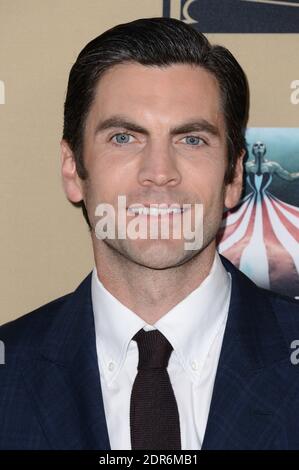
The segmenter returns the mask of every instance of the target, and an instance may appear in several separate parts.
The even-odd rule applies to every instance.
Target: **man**
[[[299,370],[291,359],[292,345],[299,336],[299,315],[297,302],[258,288],[229,262],[217,254],[215,240],[225,207],[233,208],[239,200],[242,189],[244,138],[249,103],[247,82],[243,71],[229,51],[219,46],[211,46],[205,37],[178,20],[161,18],[139,20],[110,29],[87,45],[80,53],[70,73],[65,106],[63,139],[61,143],[63,184],[67,197],[72,203],[81,205],[90,228],[96,267],[73,293],[56,300],[1,328],[0,336],[5,345],[6,364],[0,368],[1,406],[0,447],[6,449],[281,449],[299,448]],[[180,237],[151,237],[146,222],[152,222],[154,230],[167,219],[170,229],[179,229]],[[188,216],[195,234],[202,231],[201,242],[189,249],[180,229]],[[115,230],[105,234],[99,217],[104,215],[101,204],[108,208],[107,226],[113,221]],[[140,236],[122,236],[138,218]],[[118,208],[119,196],[125,196],[125,208]]]

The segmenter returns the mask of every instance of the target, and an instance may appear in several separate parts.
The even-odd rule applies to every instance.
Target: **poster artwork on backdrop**
[[[248,155],[245,166],[245,187],[244,196],[238,205],[231,211],[225,212],[221,229],[218,236],[218,251],[229,259],[256,283],[262,287],[287,295],[299,298],[299,128],[252,128],[247,131],[246,139]]]

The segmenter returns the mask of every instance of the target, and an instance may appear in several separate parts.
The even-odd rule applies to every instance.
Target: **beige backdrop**
[[[111,26],[138,18],[162,15],[162,0],[0,0],[0,91],[5,90],[5,104],[0,100],[0,160],[1,218],[1,304],[0,323],[13,319],[54,298],[73,290],[94,265],[87,227],[80,211],[72,207],[66,200],[61,187],[59,143],[62,130],[63,105],[69,70],[78,53],[87,42]],[[291,104],[291,82],[299,79],[298,62],[299,35],[269,35],[209,34],[209,40],[225,45],[235,54],[247,73],[251,87],[251,109],[250,126],[263,127],[299,127],[299,105]]]

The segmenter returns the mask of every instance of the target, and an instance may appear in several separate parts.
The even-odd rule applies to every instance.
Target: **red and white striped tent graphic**
[[[299,208],[281,201],[267,190],[271,183],[272,177],[269,173],[262,175],[255,175],[247,176],[247,182],[251,191],[239,204],[233,211],[227,211],[224,215],[222,226],[218,238],[218,251],[233,262],[236,266],[253,280],[259,286],[295,297],[299,297]]]

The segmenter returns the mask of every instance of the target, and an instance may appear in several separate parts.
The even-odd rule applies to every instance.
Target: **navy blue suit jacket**
[[[5,365],[0,365],[0,449],[86,449],[109,450],[110,446],[103,404],[96,352],[94,323],[91,299],[91,273],[74,292],[56,300],[0,328],[0,338],[5,344]],[[222,261],[232,276],[232,292],[227,323],[217,371],[207,426],[202,449],[299,449],[299,366],[293,365],[290,359],[293,350],[289,348],[292,341],[299,338],[299,306],[297,302],[259,288],[222,256]]]

